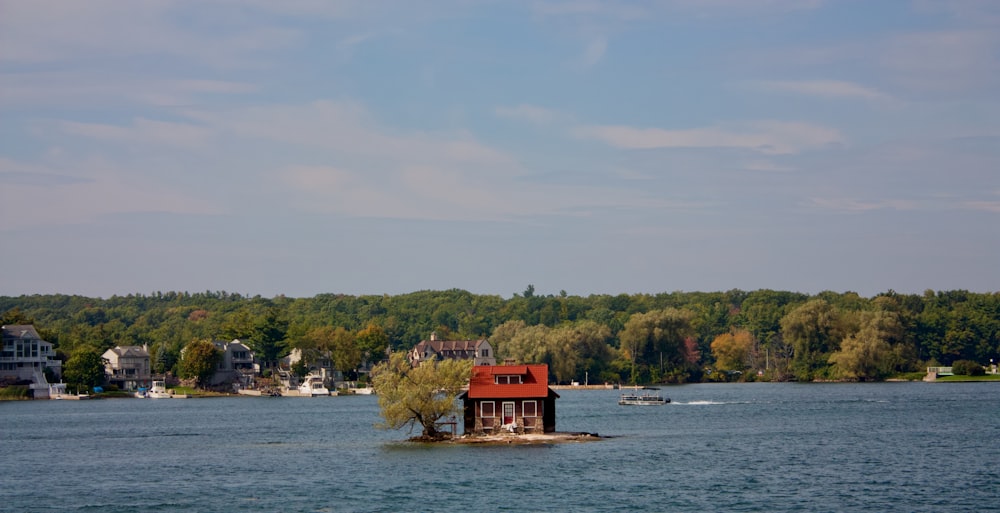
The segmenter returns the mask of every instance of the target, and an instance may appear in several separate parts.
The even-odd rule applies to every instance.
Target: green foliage
[[[256,357],[267,367],[273,367],[277,365],[277,361],[288,354],[288,345],[286,341],[286,335],[288,328],[288,321],[283,318],[279,309],[271,307],[255,321],[248,342]]]
[[[711,351],[716,360],[716,369],[720,371],[735,371],[742,372],[752,367],[756,354],[756,345],[752,334],[745,330],[735,330],[731,333],[727,333],[717,336],[711,343]]]
[[[389,338],[383,328],[370,321],[365,329],[358,332],[355,337],[358,346],[365,361],[379,361],[384,358],[386,349],[389,347]]]
[[[952,363],[952,374],[964,376],[981,376],[985,375],[985,370],[983,366],[973,361],[967,360],[959,360]]]
[[[794,351],[792,362],[794,372],[800,381],[806,381],[825,376],[826,368],[830,354],[837,349],[842,336],[841,327],[841,313],[824,299],[813,299],[792,310],[780,320],[783,339],[791,345]]]
[[[680,382],[686,381],[687,368],[695,357],[694,348],[685,342],[695,335],[691,322],[693,315],[692,311],[673,308],[635,314],[630,317],[619,335],[622,355],[632,366],[630,381],[636,383],[644,381],[663,382],[667,381]]]
[[[29,386],[25,385],[11,385],[13,386],[0,387],[0,400],[27,400],[31,399],[31,394]]]
[[[182,352],[178,368],[180,377],[186,379],[195,379],[199,387],[203,388],[214,373],[223,354],[210,340],[196,340],[187,345]]]
[[[763,373],[762,379],[873,379],[871,370],[859,369],[847,353],[867,354],[856,345],[859,339],[878,338],[892,349],[883,364],[891,364],[894,373],[918,370],[934,360],[945,366],[959,360],[981,361],[1000,360],[1000,294],[956,290],[907,295],[889,291],[868,300],[856,294],[825,291],[814,296],[774,290],[573,296],[568,294],[545,294],[533,287],[506,299],[496,295],[477,295],[459,289],[419,291],[395,296],[323,294],[310,298],[250,297],[224,292],[159,292],[102,299],[67,295],[0,296],[4,324],[31,323],[64,359],[86,351],[102,352],[113,345],[149,344],[154,369],[159,373],[175,370],[181,349],[192,340],[238,338],[254,350],[266,373],[315,327],[338,326],[353,334],[365,360],[382,360],[385,347],[407,350],[434,331],[461,339],[489,338],[499,356],[512,355],[520,360],[550,364],[558,381],[577,379],[628,380],[697,379],[698,368],[716,366],[710,345],[716,337],[741,328],[751,333],[758,346],[745,374]],[[670,309],[688,312],[689,331],[683,338],[684,348],[664,355],[662,367],[658,350],[629,351],[636,335],[625,331],[626,324],[635,316]],[[597,353],[583,354],[593,347],[559,330],[590,320],[611,335]],[[877,364],[876,376],[886,372]]]
[[[461,412],[456,399],[470,379],[472,364],[470,360],[450,360],[426,362],[415,368],[411,367],[404,353],[397,352],[392,354],[387,362],[376,365],[372,371],[373,385],[377,393],[383,422],[376,426],[386,429],[399,429],[406,426],[413,427],[420,426],[424,437],[436,437],[438,433],[436,425],[441,418]]]
[[[63,376],[68,389],[83,390],[91,390],[96,386],[102,385],[105,379],[105,366],[106,360],[95,350],[89,349],[75,353],[66,363],[63,370]]]

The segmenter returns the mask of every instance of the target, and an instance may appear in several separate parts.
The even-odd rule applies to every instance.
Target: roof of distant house
[[[414,351],[418,354],[423,354],[427,348],[444,357],[455,358],[475,358],[478,346],[488,341],[484,339],[476,340],[433,340],[424,340],[420,342],[414,347]]]
[[[149,355],[147,350],[144,346],[131,345],[129,346],[117,346],[108,350],[117,354],[121,357],[148,357]]]
[[[2,328],[2,334],[3,338],[41,339],[33,325],[4,325]]]

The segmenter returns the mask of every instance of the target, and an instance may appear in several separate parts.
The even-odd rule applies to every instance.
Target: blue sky
[[[320,293],[375,294],[456,288],[508,297],[532,283],[541,295],[775,289],[805,292],[852,291],[869,296],[885,291],[1000,290],[1000,2],[916,0],[433,1],[205,0],[199,2],[106,0],[45,2],[0,0],[0,234],[3,238],[1,294],[67,293],[97,296],[179,290],[307,297]]]

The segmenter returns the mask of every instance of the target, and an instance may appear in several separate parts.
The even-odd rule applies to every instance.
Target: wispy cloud
[[[196,198],[186,191],[137,175],[134,170],[121,168],[116,164],[100,158],[90,158],[49,166],[34,164],[23,164],[9,160],[0,160],[0,176],[8,172],[20,175],[19,180],[7,181],[0,191],[0,230],[13,230],[45,225],[80,224],[92,222],[105,215],[143,212],[158,212],[182,214],[216,214],[221,211],[217,206]]]
[[[494,109],[496,116],[502,118],[527,121],[536,124],[543,124],[551,122],[557,117],[554,111],[541,107],[525,104],[521,104],[514,107],[499,106]]]
[[[1000,213],[1000,201],[969,201],[964,203],[969,209],[996,213]]]
[[[207,128],[186,123],[179,123],[137,118],[129,126],[63,121],[58,123],[59,129],[68,134],[117,143],[164,145],[182,147],[195,147],[205,145],[212,135],[212,131]]]
[[[582,138],[596,139],[617,148],[626,149],[687,148],[740,148],[767,154],[788,154],[845,143],[845,138],[836,129],[807,123],[779,121],[758,121],[747,123],[681,130],[668,130],[657,128],[641,128],[617,125],[595,125],[578,127],[574,131],[575,135]]]
[[[591,40],[586,46],[583,52],[578,58],[573,61],[574,66],[581,69],[585,69],[593,67],[601,61],[607,52],[608,42],[606,37],[598,37]]]
[[[767,91],[785,92],[803,95],[832,98],[858,98],[868,100],[891,100],[890,96],[876,89],[863,86],[853,82],[830,80],[801,80],[797,81],[759,81],[750,83],[755,87]]]
[[[855,198],[833,197],[813,197],[809,199],[809,205],[820,209],[847,212],[863,212],[883,209],[906,210],[912,210],[918,207],[915,201],[895,199],[869,200],[862,200]]]
[[[255,84],[240,81],[173,78],[158,78],[154,76],[140,76],[124,73],[98,73],[91,70],[76,71],[0,73],[4,85],[0,98],[0,108],[53,107],[69,106],[76,108],[101,108],[108,105],[120,106],[124,104],[147,106],[189,106],[201,104],[224,95],[245,95],[259,90]]]
[[[877,65],[888,72],[895,81],[911,89],[921,92],[949,92],[975,90],[995,90],[1000,84],[1000,32],[988,29],[950,30],[917,32],[894,35],[885,42],[882,51],[877,53]]]

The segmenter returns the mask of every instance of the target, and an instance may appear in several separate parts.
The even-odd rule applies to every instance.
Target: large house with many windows
[[[45,374],[46,370],[56,380],[61,379],[62,371],[62,362],[57,358],[52,343],[42,340],[33,325],[5,325],[0,328],[2,332],[0,350],[0,381],[11,383],[30,382],[32,391],[35,397],[48,397],[48,380]]]
[[[419,342],[408,354],[408,358],[412,366],[419,366],[422,362],[435,359],[442,360],[446,359],[473,360],[475,366],[488,365],[495,365],[496,361],[492,346],[487,339],[473,340],[438,340],[436,333],[432,333],[430,339]]]
[[[107,384],[116,386],[122,390],[136,390],[141,387],[150,387],[152,379],[150,357],[147,346],[130,345],[132,346],[117,346],[104,352],[102,356],[105,362],[105,373]]]
[[[233,383],[245,387],[253,384],[253,378],[256,373],[256,367],[254,361],[254,354],[250,348],[238,339],[230,341],[213,341],[213,344],[222,354],[215,372],[210,380],[210,385],[217,385],[225,383]]]

